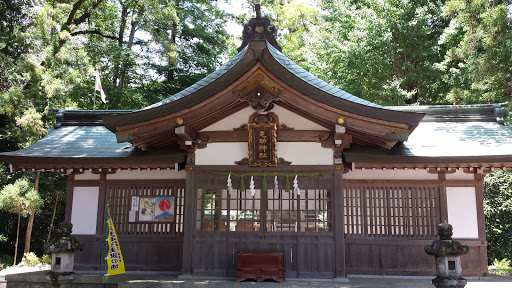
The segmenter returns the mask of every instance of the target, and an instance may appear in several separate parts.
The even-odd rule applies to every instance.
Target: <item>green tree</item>
[[[512,174],[508,171],[494,171],[485,177],[484,182],[484,208],[487,239],[489,244],[487,248],[488,258],[491,264],[493,259],[512,259]]]
[[[20,221],[21,216],[25,216],[36,211],[43,203],[36,190],[30,187],[29,181],[25,178],[20,178],[13,184],[9,184],[2,189],[0,193],[0,209],[12,213],[17,214],[18,218],[17,232],[16,239],[14,259],[14,266],[16,263],[17,251],[19,235]]]
[[[323,17],[327,24],[321,28],[320,38],[314,50],[320,59],[316,72],[326,80],[355,95],[384,105],[425,104],[437,103],[443,100],[446,89],[442,84],[442,72],[435,63],[441,62],[446,48],[438,43],[439,37],[447,26],[448,22],[442,15],[442,3],[424,0],[390,0],[378,1],[322,0]]]
[[[97,109],[137,109],[154,103],[187,87],[218,67],[225,51],[227,34],[223,26],[227,18],[226,13],[218,9],[215,2],[204,0],[199,1],[171,0],[58,0],[51,1],[8,0],[0,2],[0,85],[0,151],[11,151],[26,147],[43,137],[55,121],[53,107],[64,109],[93,109],[94,73],[97,68],[101,73],[103,86],[107,96],[107,103],[97,103]],[[60,190],[56,222],[62,222],[65,197],[65,176],[44,173],[40,194],[44,202],[41,214],[45,220],[34,223],[34,251],[42,253],[42,242],[46,239],[52,210],[47,213],[46,209],[52,209],[55,202],[55,189]],[[0,212],[1,234],[9,237],[9,242],[0,244],[3,253],[7,245],[14,246],[16,219],[5,212]],[[12,183],[3,164],[0,170],[0,187]],[[20,224],[23,228],[31,220],[22,218]]]
[[[512,95],[512,18],[508,9],[512,5],[512,1],[491,1],[477,0],[473,1],[451,0],[444,7],[444,14],[452,19],[450,24],[441,37],[440,41],[445,42],[449,48],[441,67],[447,72],[445,80],[452,88],[447,95],[448,101],[455,104],[495,103],[509,101]]]

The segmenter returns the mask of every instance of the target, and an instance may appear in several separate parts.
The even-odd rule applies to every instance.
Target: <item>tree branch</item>
[[[64,25],[66,28],[73,23],[73,20],[78,10],[85,1],[86,0],[79,0],[73,4],[73,7],[69,14],[67,19]]]
[[[97,30],[83,30],[81,31],[77,31],[73,32],[70,34],[71,36],[82,35],[86,35],[90,34],[97,35],[102,36],[100,37],[116,40],[118,40],[118,37],[104,34],[101,32]]]

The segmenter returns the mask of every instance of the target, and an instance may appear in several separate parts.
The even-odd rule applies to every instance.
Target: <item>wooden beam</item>
[[[188,126],[180,126],[176,128],[175,129],[175,133],[181,141],[194,141],[195,139],[195,134],[193,130]]]
[[[277,138],[278,142],[315,142],[320,143],[327,140],[331,137],[332,133],[331,131],[319,130],[293,130],[277,129]],[[213,131],[197,132],[196,134],[197,138],[207,143],[226,142],[248,142],[248,130],[237,129],[233,131]]]

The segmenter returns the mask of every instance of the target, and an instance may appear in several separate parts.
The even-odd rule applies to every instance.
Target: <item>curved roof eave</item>
[[[386,121],[408,124],[412,132],[424,116],[423,113],[408,112],[393,110],[359,98],[337,88],[316,77],[286,57],[266,41],[252,41],[246,46],[234,57],[219,69],[188,88],[159,102],[128,114],[102,117],[106,127],[115,133],[117,127],[150,120],[174,113],[193,106],[211,97],[226,88],[260,61],[264,67],[290,86],[313,99],[332,107],[359,115]]]
[[[105,127],[114,132],[117,127],[136,123],[149,120],[171,114],[193,106],[205,100],[226,88],[235,80],[246,72],[257,63],[257,59],[251,55],[253,53],[249,49],[249,44],[235,56],[214,72],[187,88],[161,101],[128,114],[102,117]],[[187,97],[192,95],[195,97]]]
[[[411,131],[416,127],[423,117],[425,113],[398,111],[391,108],[382,106],[355,96],[340,89],[335,87],[313,75],[286,57],[278,50],[271,45],[267,43],[268,51],[271,57],[267,55],[263,55],[261,60],[263,65],[283,81],[306,95],[320,102],[332,107],[349,112],[372,118],[376,118],[382,120],[409,124]],[[298,78],[303,81],[297,81]]]

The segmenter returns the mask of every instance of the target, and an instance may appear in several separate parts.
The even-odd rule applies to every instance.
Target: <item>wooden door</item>
[[[285,278],[333,278],[334,264],[334,243],[331,228],[333,224],[331,206],[331,191],[332,175],[301,178],[301,192],[285,191],[285,177],[278,177],[280,189],[274,189],[274,177],[267,177],[267,191],[260,190],[263,177],[254,177],[255,191],[252,195],[249,189],[240,189],[240,179],[233,176],[233,190],[228,191],[226,185],[227,176],[207,174],[196,175],[195,226],[193,230],[193,269],[195,275],[222,276],[236,276],[236,254],[240,251],[276,251],[283,252],[285,256]],[[250,177],[246,177],[244,186],[249,187]]]

